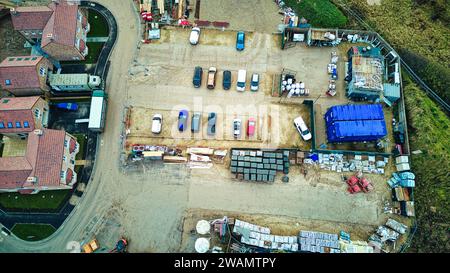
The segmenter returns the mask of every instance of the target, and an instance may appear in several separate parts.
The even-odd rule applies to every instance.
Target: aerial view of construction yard
[[[2,94],[0,106],[0,221],[2,228],[0,252],[60,252],[109,253],[113,252],[240,253],[395,253],[407,251],[417,229],[414,196],[416,177],[411,161],[410,137],[403,88],[404,80],[402,60],[396,50],[377,32],[346,23],[338,24],[346,16],[330,1],[306,1],[164,0],[100,1],[25,1],[19,5],[5,1],[0,35],[17,35],[20,43],[4,42],[0,67]],[[58,49],[60,31],[73,31],[59,19],[62,15],[73,21],[75,43]],[[334,24],[326,26],[309,19],[318,4]],[[37,85],[29,88],[11,67],[38,77]],[[30,17],[41,19],[42,26],[26,23]],[[53,32],[48,33],[48,24],[55,24]]]

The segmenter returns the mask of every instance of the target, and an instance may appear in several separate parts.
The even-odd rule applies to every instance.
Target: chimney
[[[36,129],[32,132],[36,135],[41,136],[43,133],[44,132],[40,129]]]

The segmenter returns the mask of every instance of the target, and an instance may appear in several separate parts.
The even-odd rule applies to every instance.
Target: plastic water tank
[[[210,233],[210,229],[211,227],[209,222],[205,220],[201,220],[197,222],[196,229],[197,233],[203,235],[208,234]]]
[[[197,252],[198,253],[205,253],[209,250],[210,244],[208,239],[204,238],[198,238],[195,243],[195,249]]]

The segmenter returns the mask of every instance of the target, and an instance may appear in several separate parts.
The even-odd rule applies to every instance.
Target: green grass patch
[[[109,34],[109,28],[106,19],[100,14],[97,11],[93,10],[89,10],[88,21],[90,25],[90,30],[88,34],[86,35],[89,37],[107,37]]]
[[[88,42],[87,44],[88,50],[88,54],[83,62],[86,64],[92,64],[96,63],[103,47],[104,43],[98,42]]]
[[[102,42],[87,42],[86,44],[88,48],[88,54],[85,58],[85,60],[79,61],[62,61],[61,64],[95,64],[97,61],[103,47],[104,43]]]
[[[45,224],[15,224],[12,230],[11,231],[18,237],[23,240],[30,241],[38,241],[46,238],[53,234],[56,230],[53,226]]]
[[[76,160],[81,160],[85,159],[85,149],[87,140],[85,134],[72,134],[75,138],[76,136],[77,141],[79,144],[79,151],[76,156]]]
[[[408,81],[404,86],[405,97],[409,120],[409,133],[411,148],[412,151],[419,150],[423,153],[416,155],[412,155],[412,168],[416,176],[415,201],[418,229],[413,241],[411,251],[424,252],[450,252],[450,243],[448,239],[448,235],[450,219],[450,175],[448,171],[450,168],[450,121],[447,117],[432,100],[428,97],[414,84]]]
[[[314,27],[329,28],[343,28],[347,23],[347,17],[332,3],[328,0],[285,0],[286,5],[292,8],[296,12],[299,17],[303,17],[307,19],[310,24]]]
[[[28,195],[22,195],[18,193],[0,193],[0,205],[6,209],[21,210],[54,210],[58,209],[61,204],[69,193],[69,190],[57,190],[53,191],[42,191],[36,194]]]

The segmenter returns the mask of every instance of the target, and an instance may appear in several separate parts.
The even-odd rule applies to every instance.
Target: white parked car
[[[237,138],[240,136],[241,132],[241,120],[239,119],[234,119],[233,122],[233,127],[234,137]]]
[[[162,115],[160,114],[156,114],[153,116],[152,123],[152,133],[159,134],[161,132],[162,126]]]
[[[294,124],[296,128],[300,134],[302,138],[306,141],[311,139],[312,137],[312,136],[306,125],[301,116],[298,117],[294,119]]]
[[[190,35],[189,40],[192,45],[197,45],[199,41],[200,32],[200,28],[198,27],[193,27],[191,32]]]
[[[239,70],[238,73],[237,86],[236,84],[237,91],[241,91],[241,92],[245,91],[246,79],[246,70]]]
[[[254,73],[252,76],[251,81],[251,86],[250,84],[251,91],[257,91],[259,87],[259,74]]]

